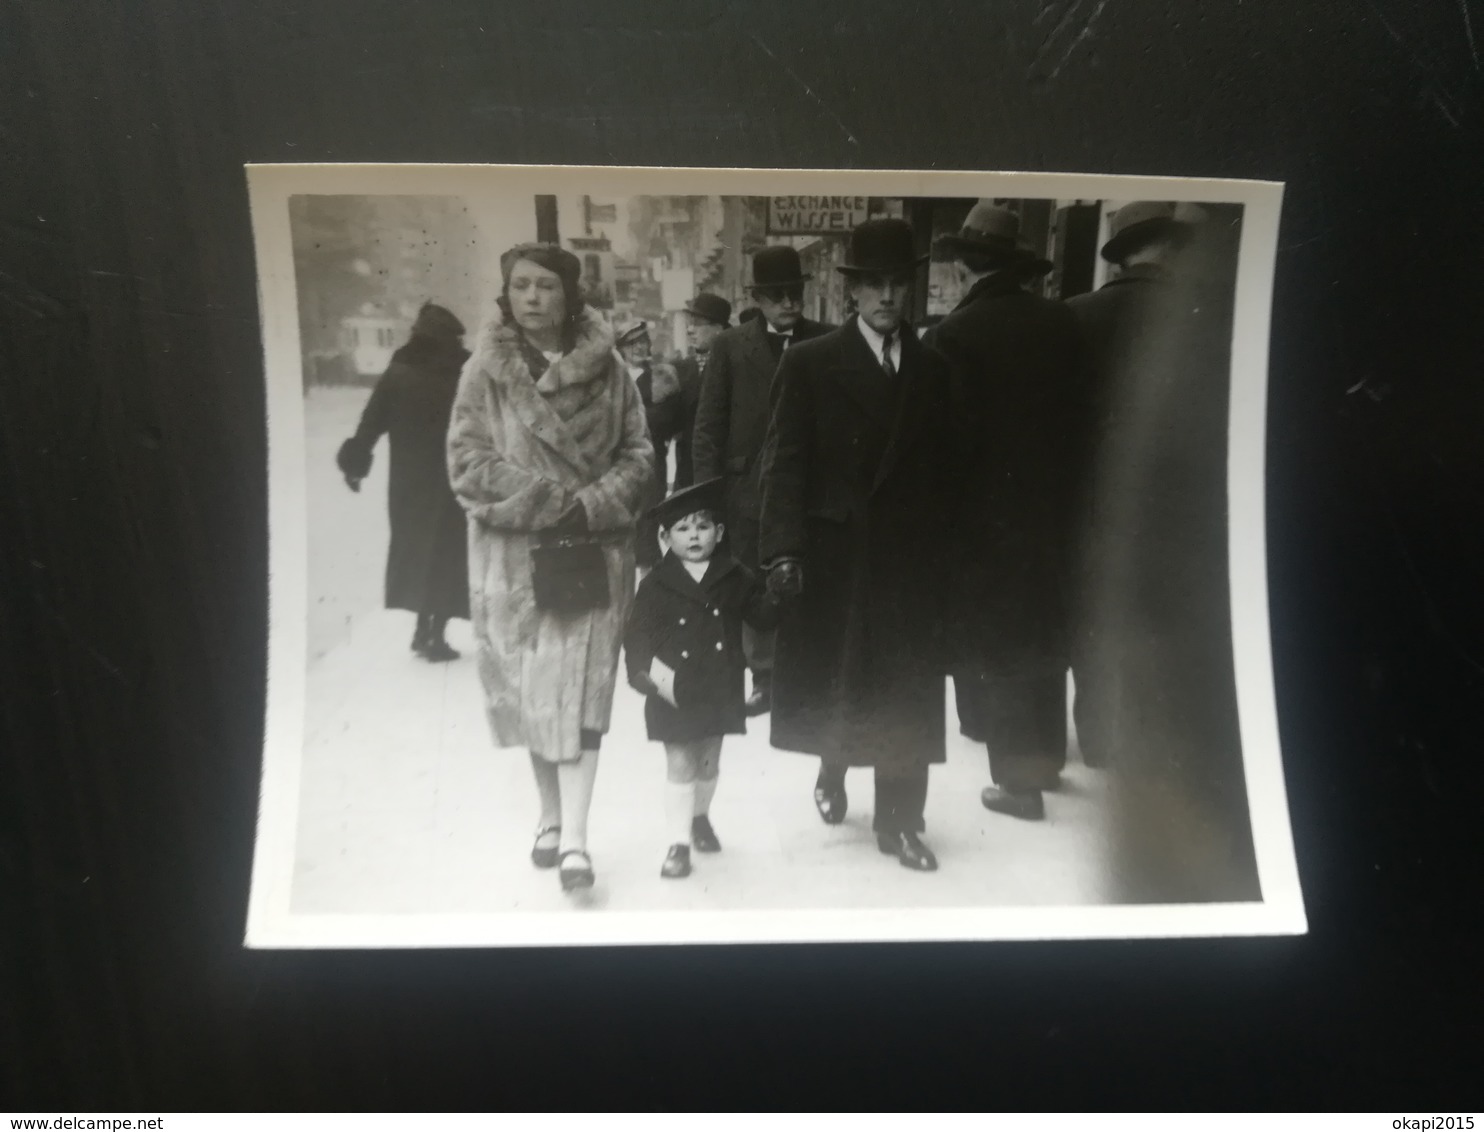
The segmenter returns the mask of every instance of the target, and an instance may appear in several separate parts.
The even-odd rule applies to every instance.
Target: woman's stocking
[[[562,851],[587,849],[587,825],[598,763],[598,751],[585,750],[577,761],[556,764],[560,795],[560,809],[562,829],[560,846]]]
[[[541,757],[539,753],[532,751],[530,758],[539,798],[540,814],[538,828],[542,829],[556,826],[562,823],[561,796],[557,766]]]

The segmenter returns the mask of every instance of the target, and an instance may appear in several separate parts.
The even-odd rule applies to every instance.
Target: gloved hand
[[[362,477],[346,474],[344,477],[345,482],[351,491],[359,493]]]
[[[767,568],[766,587],[769,594],[777,598],[793,597],[802,593],[803,585],[802,565],[795,559],[779,559]]]

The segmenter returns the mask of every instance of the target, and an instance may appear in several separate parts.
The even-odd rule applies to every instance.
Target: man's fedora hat
[[[800,285],[813,276],[802,272],[801,260],[797,250],[789,245],[770,245],[758,249],[752,257],[752,281],[749,285],[749,290]]]
[[[917,254],[912,229],[906,221],[892,218],[866,220],[852,230],[847,251],[847,262],[837,267],[838,272],[848,275],[874,274],[891,275],[913,271],[930,257]]]
[[[615,345],[621,347],[641,341],[650,341],[648,324],[641,320],[621,330],[616,336]]]
[[[934,240],[933,251],[941,259],[954,259],[970,253],[986,257],[1006,267],[1025,267],[1040,275],[1053,269],[1053,263],[1037,255],[1021,238],[1019,214],[1008,208],[981,198],[971,209],[957,233],[943,235]]]
[[[1154,240],[1168,236],[1184,237],[1207,218],[1205,211],[1194,205],[1182,202],[1152,201],[1137,201],[1125,205],[1116,211],[1110,221],[1110,237],[1101,250],[1101,257],[1110,262],[1119,263],[1130,254]]]
[[[684,309],[686,313],[724,327],[730,325],[731,313],[731,304],[719,296],[704,292],[697,295]]]

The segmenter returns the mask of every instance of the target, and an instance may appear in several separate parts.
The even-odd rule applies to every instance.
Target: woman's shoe
[[[541,869],[549,869],[557,866],[559,859],[559,845],[560,825],[552,825],[543,827],[537,831],[531,853],[532,864]],[[542,845],[543,839],[551,839],[551,845]]]
[[[580,889],[592,888],[595,880],[590,858],[586,850],[566,850],[560,854],[559,878],[564,892],[569,892]],[[580,858],[580,864],[569,866],[568,861],[573,858]]]
[[[682,844],[675,844],[670,847],[661,870],[661,878],[672,879],[678,879],[688,877],[692,871],[690,857],[690,847]]]
[[[692,845],[696,851],[704,853],[715,853],[721,851],[721,844],[709,820],[709,816],[704,814],[694,817],[692,824]]]

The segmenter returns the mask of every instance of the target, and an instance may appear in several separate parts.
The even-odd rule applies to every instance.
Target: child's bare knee
[[[667,779],[673,784],[687,784],[695,782],[700,776],[698,762],[695,753],[688,744],[665,744],[667,763]]]

